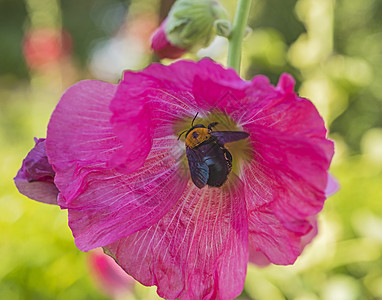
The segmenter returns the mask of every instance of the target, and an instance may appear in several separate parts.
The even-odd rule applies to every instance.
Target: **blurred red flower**
[[[22,44],[23,54],[29,68],[33,70],[39,70],[51,64],[59,62],[63,58],[70,54],[72,47],[72,39],[70,35],[67,31],[54,28],[37,28],[35,29],[31,29],[26,32]]]

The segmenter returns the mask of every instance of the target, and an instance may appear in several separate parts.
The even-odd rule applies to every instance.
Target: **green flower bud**
[[[227,20],[227,13],[217,0],[177,0],[172,7],[166,20],[165,29],[166,37],[171,44],[181,48],[193,49],[205,47],[211,42],[215,35],[214,24],[215,21],[221,19]]]
[[[230,35],[232,31],[232,26],[230,21],[226,20],[219,19],[214,22],[214,26],[216,34],[220,36],[227,37],[227,39]]]

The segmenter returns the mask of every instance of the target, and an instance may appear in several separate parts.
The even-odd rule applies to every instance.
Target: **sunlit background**
[[[330,136],[336,143],[336,152],[331,170],[341,184],[341,190],[328,200],[319,218],[319,235],[292,267],[272,266],[264,268],[249,266],[244,290],[239,299],[353,300],[360,299],[382,299],[382,42],[382,0],[254,0],[250,17],[250,25],[254,31],[245,40],[241,75],[248,79],[257,74],[266,74],[274,84],[282,72],[289,72],[296,78],[299,94],[312,100],[318,108],[330,130]],[[117,83],[123,69],[137,69],[145,67],[153,58],[149,48],[150,35],[164,15],[172,1],[142,0],[0,0],[0,276],[0,299],[158,299],[154,288],[147,288],[137,283],[128,282],[116,293],[105,288],[104,265],[94,261],[94,256],[81,252],[75,247],[72,235],[67,225],[67,213],[57,207],[34,202],[19,194],[12,181],[26,154],[34,146],[33,137],[46,137],[46,127],[51,113],[63,91],[76,81],[86,78],[93,78]],[[199,56],[208,55],[223,63],[226,59],[226,41],[217,38],[209,49],[198,52]],[[227,0],[222,2],[229,12],[233,12],[237,1]],[[124,279],[115,277],[122,283]]]

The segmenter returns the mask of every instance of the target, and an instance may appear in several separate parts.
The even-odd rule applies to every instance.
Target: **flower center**
[[[231,117],[221,112],[210,112],[203,117],[195,118],[186,118],[174,124],[174,135],[178,136],[181,141],[184,145],[186,152],[182,160],[183,164],[191,178],[197,187],[201,188],[207,185],[214,187],[221,187],[226,181],[230,173],[233,172],[239,175],[242,164],[247,163],[252,159],[252,147],[248,134],[241,129]],[[183,137],[181,132],[187,132]]]

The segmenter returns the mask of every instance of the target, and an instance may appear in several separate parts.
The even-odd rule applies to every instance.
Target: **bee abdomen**
[[[207,183],[209,186],[218,187],[222,186],[226,182],[228,174],[231,172],[232,166],[232,157],[228,150],[223,147],[218,150],[215,156],[205,156],[204,161],[207,165],[209,169],[209,174]]]
[[[219,164],[214,164],[210,166],[209,167],[209,175],[207,183],[209,186],[218,187],[222,186],[225,182],[227,180],[228,172],[222,169],[220,165],[219,167]]]

